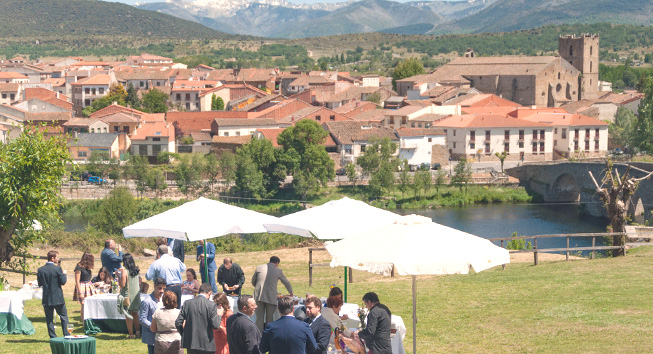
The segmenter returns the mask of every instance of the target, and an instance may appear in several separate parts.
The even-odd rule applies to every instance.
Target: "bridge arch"
[[[547,201],[552,202],[580,202],[580,187],[574,176],[568,173],[564,173],[559,176],[556,179],[549,191]]]

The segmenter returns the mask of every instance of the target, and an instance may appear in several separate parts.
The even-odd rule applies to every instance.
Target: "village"
[[[329,135],[323,144],[338,169],[355,162],[372,138],[388,138],[398,145],[396,156],[407,161],[410,166],[443,166],[463,158],[470,162],[499,161],[495,155],[505,153],[505,161],[529,162],[606,156],[610,152],[608,127],[620,106],[635,112],[644,94],[634,91],[612,92],[610,83],[598,81],[599,39],[597,35],[560,36],[557,56],[536,56],[476,57],[472,49],[431,73],[397,80],[394,90],[391,78],[374,75],[355,76],[348,72],[318,71],[281,71],[276,68],[244,69],[217,69],[204,65],[189,68],[168,58],[144,53],[121,62],[86,61],[81,58],[66,58],[45,62],[31,63],[19,57],[0,61],[0,141],[5,143],[17,137],[27,126],[36,125],[48,135],[67,134],[71,159],[82,164],[94,153],[100,152],[116,159],[125,160],[131,155],[145,156],[153,163],[161,152],[218,154],[235,150],[252,139],[266,138],[276,147],[279,133],[301,120],[309,119],[318,123]],[[154,89],[163,94],[167,103],[163,113],[148,113],[114,101],[93,112],[94,101],[108,97],[115,88],[137,92],[139,99]]]

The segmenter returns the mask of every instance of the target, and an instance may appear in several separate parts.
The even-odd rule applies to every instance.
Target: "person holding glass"
[[[107,267],[102,267],[99,271],[96,277],[91,280],[95,287],[100,289],[103,292],[111,292],[112,277]],[[105,289],[109,289],[108,291]]]
[[[183,350],[181,347],[181,336],[175,326],[175,321],[179,315],[180,310],[177,307],[177,295],[173,292],[168,290],[163,293],[162,302],[164,307],[156,310],[152,316],[152,320],[150,329],[155,335],[154,353],[161,354],[183,354]]]
[[[197,279],[196,273],[193,268],[186,269],[186,280],[182,282],[182,295],[197,295],[200,285]]]

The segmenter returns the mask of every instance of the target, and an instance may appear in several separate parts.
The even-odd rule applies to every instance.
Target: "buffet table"
[[[35,330],[31,322],[23,312],[24,305],[23,301],[25,297],[17,291],[2,291],[0,294],[0,334],[20,334],[31,335],[35,333]]]
[[[127,333],[127,328],[124,315],[118,312],[117,301],[117,294],[98,294],[85,298],[84,303],[84,319],[91,321],[104,332],[110,332]],[[193,298],[193,295],[182,295],[182,306],[185,301]],[[141,294],[141,301],[151,294]],[[164,306],[159,301],[159,309]]]
[[[50,346],[52,354],[96,354],[96,340],[94,337],[80,338],[71,339],[62,337],[59,337],[50,339]]]

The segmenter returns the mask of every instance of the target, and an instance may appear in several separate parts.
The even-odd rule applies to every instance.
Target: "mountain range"
[[[224,32],[276,38],[297,38],[381,31],[420,24],[423,31],[432,30],[436,25],[470,16],[484,9],[496,0],[440,1],[424,1],[403,3],[385,0],[365,0],[326,4],[295,4],[282,0],[259,0],[252,2],[245,0],[170,0],[166,2],[149,3],[138,5],[139,8],[164,13],[200,23],[204,25]]]
[[[222,32],[277,38],[297,38],[371,32],[381,32],[401,34],[434,34],[500,32],[529,29],[552,24],[612,22],[610,23],[649,25],[653,24],[653,1],[649,0],[502,0],[430,1],[400,2],[385,0],[365,0],[323,4],[296,4],[281,0],[169,0],[165,2],[141,4],[139,8],[168,14],[199,23]]]

